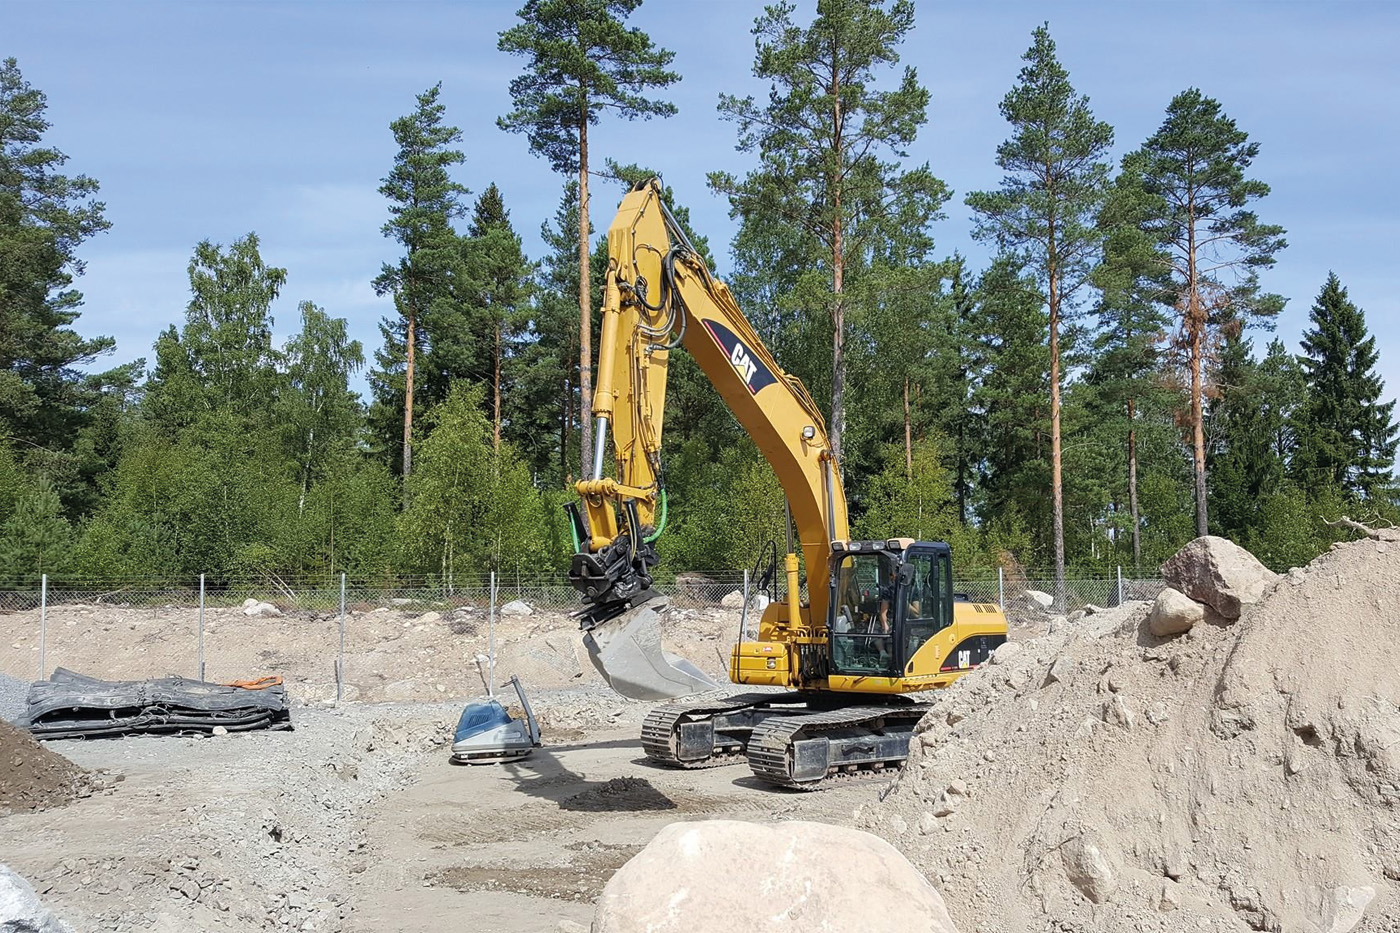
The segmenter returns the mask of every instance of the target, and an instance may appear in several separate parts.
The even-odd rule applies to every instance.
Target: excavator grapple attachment
[[[642,700],[669,699],[717,689],[718,684],[691,663],[661,649],[660,620],[670,601],[663,597],[655,597],[625,610],[621,614],[595,624],[584,632],[584,644],[592,663],[612,689],[626,697]]]

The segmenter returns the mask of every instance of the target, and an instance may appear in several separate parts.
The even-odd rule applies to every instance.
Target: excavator
[[[837,781],[870,777],[904,764],[914,726],[928,708],[918,694],[950,683],[982,664],[1007,637],[1002,609],[954,596],[950,546],[906,538],[851,540],[842,479],[819,408],[799,379],[784,372],[723,283],[713,275],[663,201],[660,181],[652,178],[627,192],[608,231],[608,253],[593,411],[596,430],[591,474],[575,483],[579,501],[565,506],[576,545],[569,577],[585,603],[579,614],[588,656],[614,691],[636,699],[668,700],[645,717],[641,739],[649,759],[682,769],[747,761],[756,777],[772,785],[813,790]],[[669,601],[655,589],[656,541],[666,525],[667,497],[661,453],[669,354],[679,347],[690,354],[771,466],[787,497],[788,522],[784,593],[778,592],[777,543],[771,544],[759,580],[776,597],[763,608],[755,640],[739,640],[728,661],[730,681],[764,690],[725,697],[700,669],[662,650],[660,626]],[[605,475],[605,443],[612,436],[613,474]],[[803,560],[792,545],[794,525]]]

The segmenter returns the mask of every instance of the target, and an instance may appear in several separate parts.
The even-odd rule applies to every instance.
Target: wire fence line
[[[326,576],[229,581],[206,578],[184,581],[146,579],[104,580],[42,577],[38,582],[0,581],[0,673],[24,680],[45,679],[60,665],[106,679],[137,679],[175,674],[226,683],[267,674],[286,674],[308,700],[423,698],[421,694],[395,696],[391,685],[406,667],[430,681],[444,679],[443,667],[476,668],[487,685],[493,677],[497,653],[494,636],[502,617],[556,615],[533,628],[566,628],[565,615],[581,609],[580,598],[563,573],[507,574],[496,575],[365,579]],[[1049,575],[974,574],[953,583],[959,598],[1001,604],[1013,625],[1093,606],[1108,608],[1124,601],[1155,598],[1164,585],[1160,579],[1123,577],[1067,579],[1057,605],[1055,583]],[[678,573],[655,587],[683,614],[718,610],[739,613],[757,589],[744,571],[724,573]],[[536,646],[522,663],[540,663],[564,677],[575,660],[557,644],[552,651]],[[781,578],[774,595],[786,598]],[[485,655],[466,649],[479,644]]]

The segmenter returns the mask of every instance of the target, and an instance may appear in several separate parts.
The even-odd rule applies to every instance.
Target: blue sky
[[[396,247],[379,233],[387,205],[376,190],[393,159],[389,121],[412,110],[415,94],[441,80],[449,120],[463,129],[467,160],[457,178],[477,193],[496,181],[532,258],[540,256],[539,226],[556,208],[562,179],[529,153],[523,137],[498,131],[494,118],[510,109],[507,87],[520,62],[496,51],[497,34],[513,22],[520,2],[200,3],[3,0],[0,56],[16,56],[27,80],[49,96],[50,142],[70,155],[69,170],[99,179],[113,229],[83,246],[85,307],[79,330],[117,338],[116,362],[146,356],[160,329],[183,320],[189,255],[201,238],[225,244],[251,230],[259,234],[265,261],[289,269],[289,281],[274,312],[280,337],[296,326],[296,303],[309,299],[347,320],[369,355],[380,342],[376,322],[392,309],[368,284]],[[1076,87],[1117,131],[1116,155],[1135,147],[1158,126],[1170,97],[1193,84],[1215,97],[1262,148],[1253,173],[1274,188],[1257,208],[1262,219],[1286,226],[1290,245],[1263,283],[1290,299],[1277,331],[1293,351],[1328,269],[1336,271],[1376,333],[1389,397],[1400,387],[1400,285],[1395,244],[1400,241],[1400,191],[1392,180],[1400,139],[1400,6],[1388,2],[924,3],[903,54],[933,95],[928,123],[911,153],[955,189],[946,219],[934,229],[940,251],[961,250],[979,264],[987,251],[970,240],[964,194],[999,183],[993,152],[1008,130],[996,107],[1014,80],[1033,28],[1046,19]],[[668,93],[680,113],[666,122],[604,122],[593,135],[594,155],[651,165],[662,172],[725,267],[734,224],[703,180],[710,169],[746,170],[753,160],[734,150],[735,130],[715,114],[718,93],[763,93],[752,77],[751,23],[763,4],[749,0],[649,0],[631,20],[676,54],[674,66],[685,78]],[[621,192],[605,182],[595,192],[595,228],[605,229]]]

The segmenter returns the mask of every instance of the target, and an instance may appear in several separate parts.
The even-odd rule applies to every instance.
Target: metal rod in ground
[[[496,609],[497,591],[497,583],[496,572],[492,571],[490,575],[490,588],[488,618],[488,658],[487,662],[488,684],[488,697],[494,697],[494,680],[495,658],[494,626]]]
[[[346,574],[342,572],[340,579],[339,626],[339,645],[336,663],[336,704],[342,702],[345,633],[346,583]]]
[[[204,642],[205,626],[205,574],[201,572],[199,580],[198,650],[198,679],[202,682],[205,678]]]
[[[1122,605],[1124,598],[1124,590],[1122,570],[1121,566],[1117,566],[1117,586],[1118,594],[1117,604]]]
[[[997,574],[997,581],[998,605],[1004,609],[1005,608],[1004,589],[1004,573],[1003,568],[998,567]]]
[[[47,574],[41,574],[41,600],[39,670],[39,680],[45,679],[46,661],[46,615],[47,593]]]

